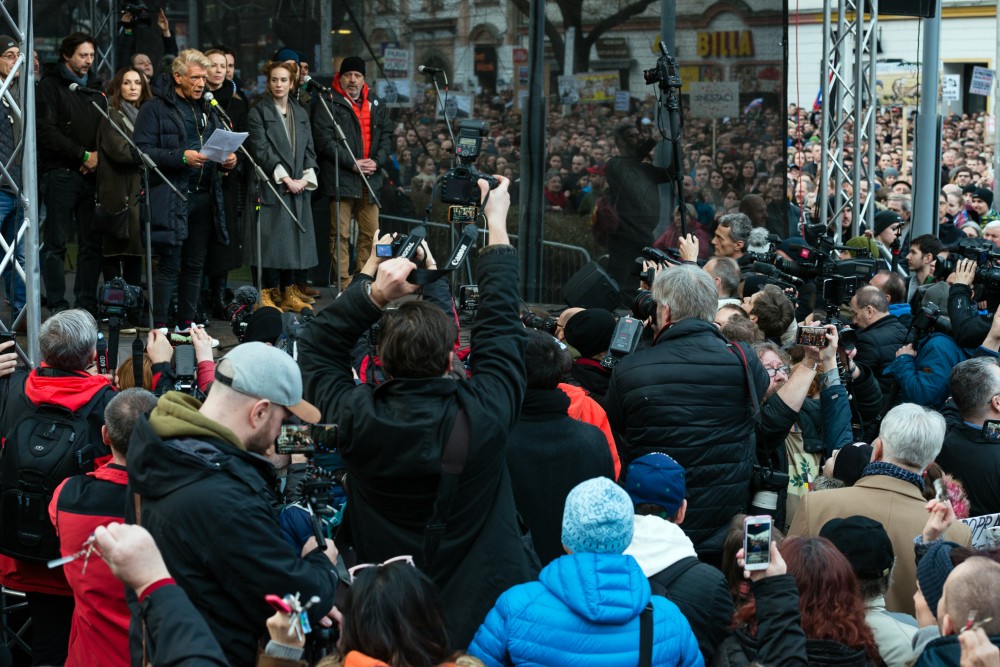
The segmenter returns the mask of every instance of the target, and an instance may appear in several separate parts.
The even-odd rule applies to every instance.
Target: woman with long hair
[[[414,567],[410,557],[399,557],[382,564],[359,565],[351,568],[352,583],[341,609],[341,632],[336,653],[319,662],[315,667],[431,667],[455,665],[456,658],[460,665],[483,665],[479,660],[453,652],[444,622],[443,610],[437,589],[430,579]]]
[[[789,537],[784,540],[779,548],[772,547],[772,561],[782,561],[790,577],[778,575],[754,580],[751,598],[740,607],[734,616],[735,633],[723,643],[716,664],[739,666],[755,661],[772,664],[774,658],[781,656],[780,640],[773,633],[789,631],[774,620],[776,616],[789,619],[797,606],[800,627],[806,638],[806,651],[809,665],[837,665],[841,667],[866,667],[882,664],[873,634],[865,620],[865,609],[858,582],[849,561],[828,539],[817,537]],[[777,651],[779,655],[764,655],[765,646],[770,651]],[[742,561],[742,552],[737,558]]]
[[[142,276],[142,257],[144,253],[143,232],[140,221],[140,195],[142,188],[139,165],[128,142],[111,124],[111,122],[131,139],[139,107],[152,96],[146,75],[134,68],[123,68],[116,73],[107,90],[110,122],[102,118],[97,133],[97,150],[101,157],[97,170],[97,201],[100,207],[95,214],[95,226],[102,235],[103,257],[103,272],[106,280],[121,276],[130,285],[139,286]]]
[[[293,212],[298,220],[296,224],[269,187],[262,187],[259,192],[261,205],[259,214],[261,263],[263,267],[261,290],[263,305],[298,312],[315,301],[296,286],[305,283],[304,271],[318,263],[309,192],[318,188],[316,156],[308,113],[290,95],[298,79],[298,67],[293,63],[271,61],[264,66],[263,71],[267,81],[266,92],[256,102],[249,112],[249,143],[259,165],[272,181],[286,206]],[[252,266],[256,264],[257,237],[255,225],[248,225],[246,231],[248,239],[244,245],[245,257]]]

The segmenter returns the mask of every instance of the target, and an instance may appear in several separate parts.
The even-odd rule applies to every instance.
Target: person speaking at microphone
[[[260,190],[261,205],[259,219],[261,234],[260,253],[263,268],[261,289],[263,305],[274,306],[286,311],[300,312],[315,301],[297,287],[305,271],[318,263],[312,219],[310,192],[318,188],[316,155],[308,112],[291,96],[298,80],[298,68],[294,63],[271,61],[264,66],[263,72],[267,78],[266,92],[249,111],[249,149],[265,173],[272,178],[285,203],[295,214],[304,229],[299,229],[270,189],[265,187]],[[246,225],[246,240],[243,245],[246,263],[256,264],[256,231],[253,225]]]
[[[228,170],[236,166],[237,156],[231,153],[221,165],[209,160],[200,150],[216,130],[223,127],[219,118],[203,100],[210,61],[199,50],[185,49],[174,60],[170,74],[157,75],[152,84],[154,98],[140,108],[133,137],[139,148],[148,154],[170,182],[165,182],[153,174],[150,188],[152,252],[159,259],[153,279],[154,325],[159,328],[168,326],[169,306],[175,291],[177,295],[176,332],[187,332],[195,322],[207,250],[213,239],[224,245],[237,242],[229,237],[225,222],[225,211],[219,167]],[[172,184],[186,199],[186,204],[170,186]]]

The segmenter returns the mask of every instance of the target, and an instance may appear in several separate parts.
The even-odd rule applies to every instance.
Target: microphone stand
[[[275,196],[277,200],[291,217],[302,233],[306,231],[302,224],[284,201],[282,196],[258,164],[242,144],[237,148],[248,161],[252,167],[257,183],[258,193],[262,190],[261,183],[266,184]],[[255,230],[256,246],[255,253],[256,257],[258,294],[257,299],[258,307],[262,302],[263,285],[262,280],[262,253],[261,242],[260,207],[258,202],[255,212]],[[225,111],[217,103],[208,105],[226,126],[232,128],[232,123]]]
[[[337,228],[335,234],[335,246],[337,270],[337,279],[338,293],[342,291],[342,268],[340,264],[340,235],[341,198],[339,154],[340,144],[342,143],[367,189],[373,203],[381,210],[382,206],[367,178],[361,169],[357,159],[347,141],[344,133],[327,103],[326,98],[327,92],[332,95],[333,91],[317,84],[316,89],[319,93],[318,98],[322,107],[333,124],[335,130],[334,153],[334,160],[337,167],[334,171],[335,199],[337,218]]]
[[[683,113],[681,107],[679,94],[682,84],[677,63],[667,50],[664,42],[660,39],[660,49],[666,65],[665,70],[666,77],[660,81],[660,86],[663,96],[663,107],[667,110],[672,157],[672,161],[674,168],[674,185],[680,217],[680,229],[681,237],[685,236],[687,232],[686,220],[687,216],[686,205],[684,200],[683,177],[684,167],[680,147],[680,134],[683,128]]]
[[[452,143],[451,167],[455,168],[455,161],[457,153],[457,142],[453,132],[451,120],[447,117],[440,89],[436,77],[436,73],[430,72],[425,72],[425,75],[430,76],[432,82],[434,86],[438,103],[442,116],[446,123]],[[448,83],[446,74],[442,72],[445,77],[445,84],[446,94],[448,91]],[[453,234],[453,242],[454,240],[454,232]]]
[[[161,179],[183,202],[187,202],[186,196],[177,189],[165,176],[150,157],[137,146],[131,137],[111,119],[109,114],[98,104],[92,100],[91,104],[109,123],[112,128],[124,139],[140,159],[139,169],[140,173],[142,193],[142,205],[144,210],[145,252],[147,287],[147,298],[149,305],[149,326],[151,330],[154,326],[153,315],[153,295],[151,221],[150,185],[149,172],[151,168]]]

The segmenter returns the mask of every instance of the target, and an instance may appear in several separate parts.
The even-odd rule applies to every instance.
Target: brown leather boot
[[[303,292],[298,285],[293,285],[285,289],[286,290],[305,303],[311,305],[315,303],[316,299],[309,295]]]
[[[321,292],[317,290],[304,283],[296,283],[295,286],[299,292],[303,295],[310,297],[314,299],[320,296]]]
[[[279,288],[266,288],[261,291],[261,307],[272,307],[281,310],[281,304],[280,306],[281,298]]]
[[[309,306],[311,305],[303,301],[295,294],[292,288],[286,288],[282,293],[280,307],[283,311],[299,313],[305,308],[311,307]]]

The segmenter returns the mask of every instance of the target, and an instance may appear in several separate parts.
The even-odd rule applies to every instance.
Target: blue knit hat
[[[635,505],[650,504],[661,506],[671,515],[676,514],[685,499],[686,487],[683,468],[667,454],[660,452],[654,452],[637,458],[628,466],[624,487]]]
[[[942,595],[945,582],[954,567],[951,560],[951,550],[959,544],[946,541],[940,541],[932,544],[919,562],[917,568],[917,578],[921,592],[932,614],[937,618],[937,608]]]
[[[632,502],[628,494],[611,480],[602,477],[584,481],[572,489],[566,498],[562,526],[562,544],[574,553],[604,553],[621,554],[631,543],[634,526],[634,511]]]

